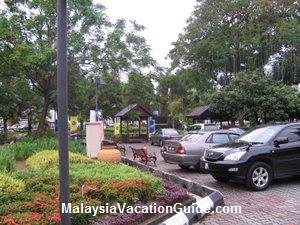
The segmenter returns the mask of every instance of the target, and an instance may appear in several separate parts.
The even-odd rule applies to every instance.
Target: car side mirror
[[[279,147],[280,144],[284,144],[288,143],[288,138],[286,137],[281,137],[277,138],[274,142],[274,145],[277,147]]]

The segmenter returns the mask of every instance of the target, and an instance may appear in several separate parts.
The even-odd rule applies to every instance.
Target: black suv
[[[232,143],[220,145],[207,150],[201,160],[201,167],[212,175],[217,181],[240,180],[245,181],[247,186],[252,190],[260,191],[267,189],[273,179],[296,175],[300,175],[300,123],[290,123],[288,124],[277,124],[259,127],[256,128],[251,131],[246,133]]]

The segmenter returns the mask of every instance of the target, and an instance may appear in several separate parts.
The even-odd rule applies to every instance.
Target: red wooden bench
[[[155,154],[147,154],[146,150],[143,148],[139,148],[141,149],[134,148],[131,146],[128,147],[131,149],[133,153],[133,158],[134,156],[133,160],[138,159],[139,157],[140,161],[141,162],[147,164],[147,163],[152,162],[156,167],[156,162],[157,158]]]

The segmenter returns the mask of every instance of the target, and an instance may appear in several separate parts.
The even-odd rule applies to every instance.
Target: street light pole
[[[98,95],[98,91],[99,81],[99,77],[96,77],[96,82],[95,80],[96,84],[96,110],[95,108],[96,112],[96,121],[99,121],[98,114],[98,109],[99,111],[98,104],[98,97],[99,99]]]
[[[68,110],[67,95],[68,91],[67,88],[68,84],[67,65],[67,0],[57,0],[57,87],[58,115],[58,121],[59,143],[59,165],[60,187],[60,197],[61,225],[71,225],[69,213],[62,213],[62,203],[67,204],[70,202],[69,197],[70,193],[69,188],[69,166],[68,143]]]

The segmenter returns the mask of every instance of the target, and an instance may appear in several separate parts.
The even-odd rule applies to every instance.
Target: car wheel
[[[257,162],[253,164],[248,171],[246,179],[246,183],[247,187],[251,190],[258,191],[262,191],[266,189],[270,186],[272,179],[272,168],[267,164],[263,162]]]
[[[152,145],[153,147],[154,143],[152,139],[151,138],[150,141],[150,145]]]
[[[212,175],[212,176],[216,181],[221,182],[228,182],[229,180],[230,179],[220,176],[216,175]]]
[[[200,162],[198,162],[194,167],[196,170],[202,173],[206,174],[210,173],[208,171],[202,168],[201,169]]]
[[[159,146],[162,147],[163,145],[163,141],[161,139],[159,142]]]
[[[191,166],[179,164],[178,166],[183,169],[186,170],[188,170],[190,167]]]

